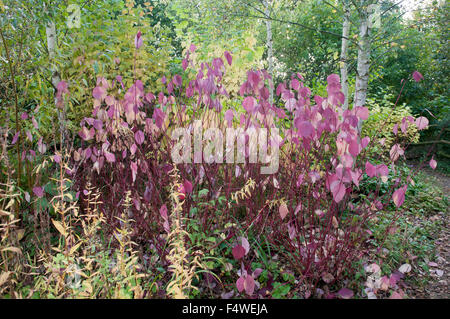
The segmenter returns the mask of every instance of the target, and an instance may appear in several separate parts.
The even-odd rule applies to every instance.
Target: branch
[[[295,25],[303,28],[309,30],[319,33],[324,33],[332,35],[342,39],[343,38],[344,38],[353,43],[358,47],[360,47],[359,46],[358,42],[353,40],[352,38],[344,37],[340,34],[339,34],[329,31],[311,27],[300,23],[289,21],[279,19],[271,17],[264,16],[246,15],[237,15],[244,18],[251,18],[269,20],[277,22]]]

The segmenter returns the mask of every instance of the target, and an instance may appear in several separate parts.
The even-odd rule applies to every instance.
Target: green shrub
[[[370,116],[368,120],[364,122],[362,129],[362,136],[368,136],[375,142],[373,148],[371,148],[371,154],[375,155],[382,154],[385,156],[388,155],[390,150],[396,139],[402,143],[408,144],[412,143],[416,143],[419,141],[420,135],[415,125],[409,125],[405,134],[401,131],[400,127],[403,117],[412,116],[411,109],[404,104],[395,106],[395,105],[392,101],[394,96],[390,94],[385,94],[382,99],[367,98],[367,106],[370,112]],[[398,136],[394,135],[393,131],[395,124],[398,124]],[[384,138],[385,139],[384,146],[379,142]]]

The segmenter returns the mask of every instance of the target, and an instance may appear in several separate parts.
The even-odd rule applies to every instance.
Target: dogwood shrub
[[[404,155],[405,147],[394,139],[387,161],[368,159],[367,154],[380,142],[376,135],[361,136],[361,123],[371,116],[367,107],[341,108],[344,99],[338,74],[331,74],[327,79],[327,96],[314,95],[304,84],[301,74],[293,74],[290,80],[275,86],[280,103],[271,105],[269,90],[272,85],[270,74],[263,70],[249,70],[239,92],[243,110],[223,109],[224,101],[231,99],[222,81],[226,71],[233,63],[231,54],[225,51],[224,58],[216,58],[194,70],[189,55],[197,49],[192,44],[182,64],[183,73],[160,79],[165,88],[160,92],[150,92],[139,79],[129,88],[125,87],[120,75],[110,78],[99,78],[93,92],[93,112],[91,117],[82,120],[79,135],[82,144],[73,153],[73,171],[81,203],[87,181],[100,190],[103,210],[110,226],[116,227],[125,208],[122,204],[127,191],[133,200],[126,213],[135,220],[133,238],[138,242],[153,245],[164,260],[166,253],[164,233],[170,230],[170,173],[175,166],[183,180],[177,194],[182,202],[183,217],[199,220],[204,232],[227,229],[225,239],[232,247],[232,256],[241,267],[236,282],[238,291],[250,295],[258,294],[259,285],[254,285],[261,269],[251,269],[251,261],[256,257],[246,239],[250,232],[256,236],[265,236],[296,273],[307,297],[315,293],[319,284],[332,284],[352,269],[353,262],[363,256],[368,248],[367,240],[371,235],[366,226],[366,222],[390,206],[400,210],[410,178],[406,176],[397,178],[388,191],[378,191],[389,175],[396,175],[396,164]],[[177,141],[170,138],[177,127],[187,128],[194,141],[195,123],[200,119],[203,131],[214,126],[224,132],[229,127],[255,130],[279,128],[278,134],[269,137],[266,160],[276,155],[275,149],[279,149],[279,169],[270,174],[262,174],[260,169],[268,163],[250,161],[252,143],[247,143],[243,155],[245,163],[213,163],[195,150],[189,159],[200,156],[201,164],[193,160],[175,165],[171,156]],[[407,116],[398,124],[402,131],[413,125],[419,130],[426,128],[427,119]],[[379,186],[370,194],[359,194],[359,184],[363,178],[375,179]],[[139,33],[135,42],[137,54],[142,43]],[[235,152],[234,146],[225,153]],[[201,151],[208,141],[202,141]],[[198,201],[200,192],[205,199]]]

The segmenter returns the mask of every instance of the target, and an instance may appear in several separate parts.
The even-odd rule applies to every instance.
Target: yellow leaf
[[[14,247],[10,246],[12,247],[7,247],[2,249],[2,251],[9,251],[14,252],[20,254],[22,254],[22,252],[20,248]]]
[[[19,241],[24,237],[25,231],[24,229],[18,229],[17,232],[17,238]]]
[[[68,193],[63,194],[68,197],[70,201],[73,201],[73,198],[72,194]]]
[[[67,233],[63,226],[59,221],[55,221],[53,218],[52,221],[57,230],[65,237],[67,236]]]
[[[8,210],[15,202],[14,198],[13,200],[12,198],[8,203],[6,207],[5,206],[5,210]]]
[[[69,254],[70,252],[70,256],[71,255],[81,246],[82,242],[80,242],[71,248]]]
[[[12,214],[8,212],[3,210],[0,210],[0,216],[8,216]]]
[[[9,275],[13,272],[7,271],[9,272],[4,272],[0,274],[0,287],[6,282],[9,277]]]

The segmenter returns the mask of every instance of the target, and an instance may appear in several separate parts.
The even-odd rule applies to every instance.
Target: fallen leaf
[[[402,265],[398,270],[402,273],[404,274],[410,272],[412,268],[410,264],[406,263]]]
[[[352,298],[354,294],[353,291],[347,288],[343,288],[339,290],[338,293],[339,296],[344,299],[348,299]]]

